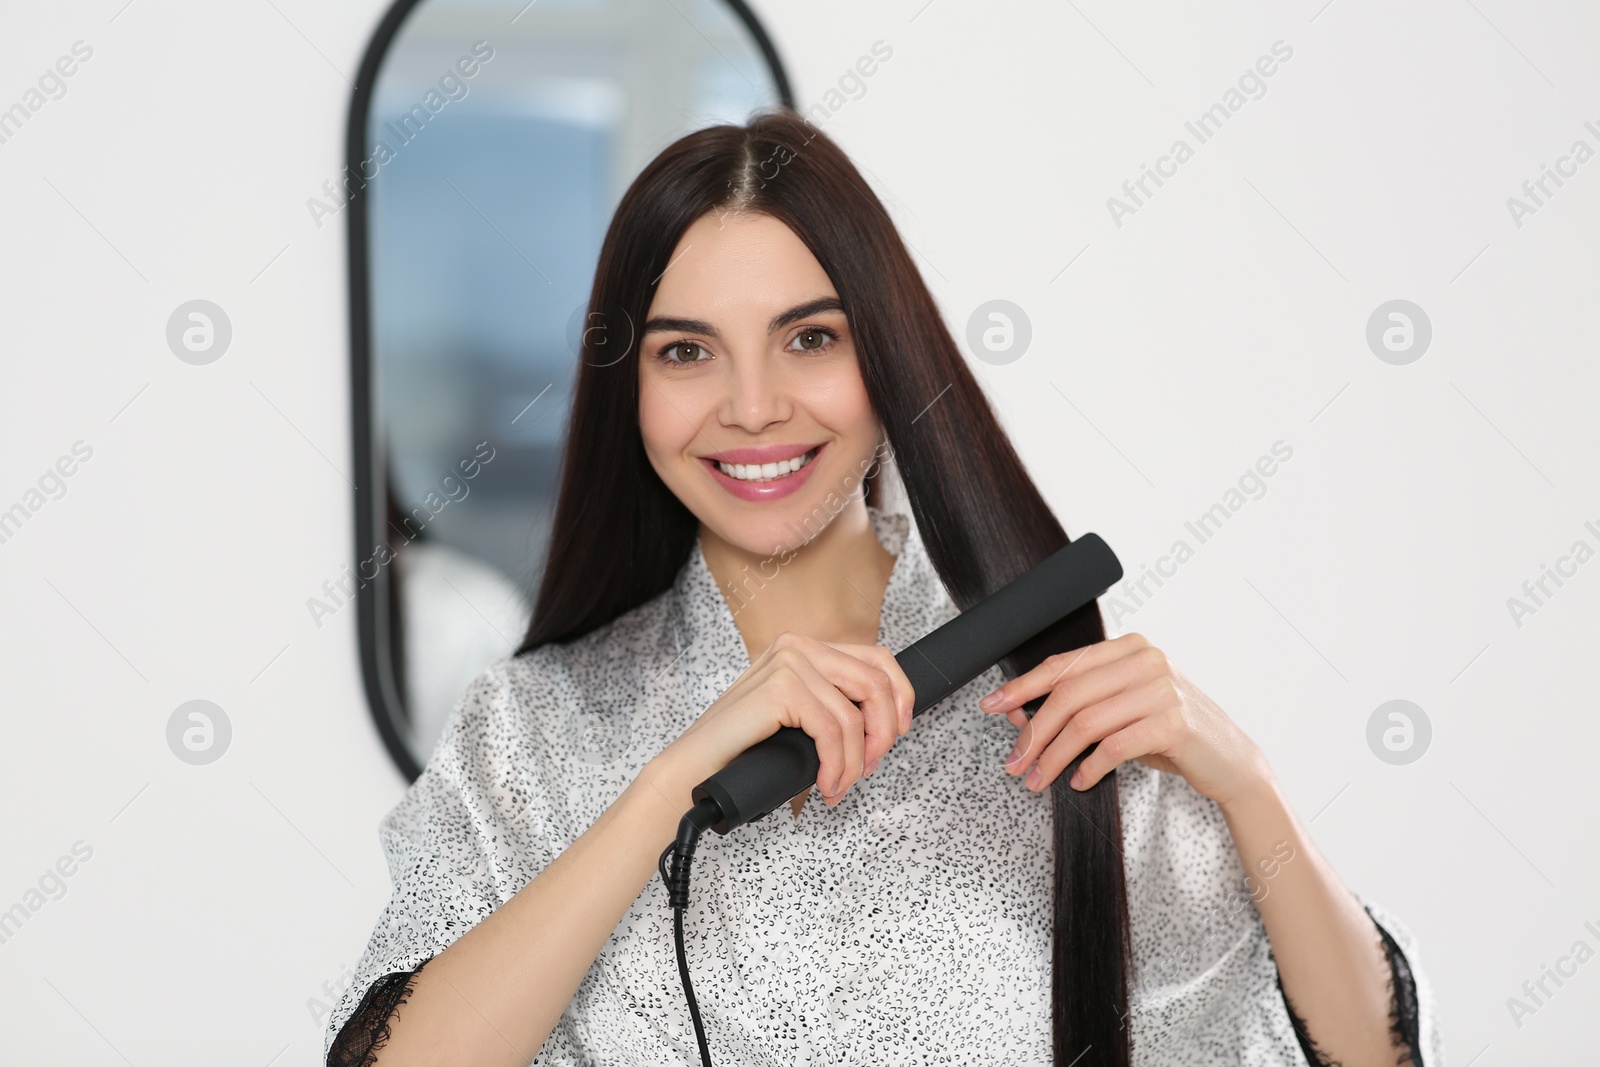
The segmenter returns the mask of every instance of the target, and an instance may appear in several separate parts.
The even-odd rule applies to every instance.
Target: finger
[[[1158,751],[1162,746],[1163,737],[1160,724],[1157,720],[1147,718],[1138,720],[1105,738],[1082,762],[1069,782],[1071,787],[1080,791],[1090,789],[1122,762]]]
[[[864,716],[864,774],[871,774],[883,756],[899,736],[900,709],[902,697],[890,672],[898,669],[888,651],[872,646],[840,645],[832,647],[841,654],[850,656],[867,669],[863,679],[869,688],[864,697],[841,686],[841,691],[857,702]]]
[[[1151,646],[1140,633],[1131,633],[1115,638],[1048,656],[1032,669],[1002,684],[980,701],[979,708],[989,713],[1007,712],[1053,690],[1063,678],[1086,673]]]
[[[1036,728],[1046,740],[1059,734],[1078,713],[1123,691],[1136,688],[1159,676],[1165,668],[1165,656],[1158,648],[1147,646],[1083,672],[1075,669],[1052,688],[1033,716]]]
[[[1008,711],[1050,691],[1061,678],[1071,673],[1081,673],[1120,659],[1150,644],[1140,633],[1134,632],[1116,638],[1048,656],[1032,669],[1004,683],[980,701],[979,708],[990,713]]]
[[[788,665],[808,687],[815,703],[807,707],[807,717],[802,727],[816,740],[819,758],[818,789],[830,803],[835,802],[864,773],[864,713],[826,676],[805,655],[797,653]]]
[[[880,647],[820,642],[809,643],[803,637],[795,646],[842,693],[859,706],[865,720],[865,731],[862,773],[870,773],[898,737],[901,700],[908,716],[912,695],[909,681],[887,650]],[[893,675],[899,673],[901,681],[898,688]]]
[[[1038,753],[1032,769],[1028,770],[1024,785],[1037,791],[1047,788],[1061,772],[1091,744],[1104,742],[1111,735],[1133,723],[1152,716],[1160,707],[1159,695],[1154,687],[1143,686],[1120,692],[1083,710],[1057,733],[1035,742],[1033,747]],[[1110,767],[1127,757],[1117,755],[1114,748],[1103,757],[1115,757]],[[1025,762],[1007,768],[1012,774],[1020,774]]]
[[[867,770],[870,774],[899,737],[909,730],[915,695],[909,679],[890,651],[882,646],[841,645],[837,647],[861,658],[878,669],[888,693],[888,699],[863,705],[867,718],[867,733],[865,754]]]
[[[776,685],[785,714],[781,723],[803,730],[812,740],[819,762],[816,780],[817,789],[826,796],[838,791],[852,762],[847,751],[848,724],[842,710],[831,706],[831,702],[849,703],[832,684],[820,676],[808,659],[795,648],[794,634],[781,634],[764,653],[764,674]]]
[[[893,691],[897,733],[902,734],[909,730],[915,705],[916,697],[913,685],[893,652],[884,646],[840,646],[865,657],[878,666],[890,679]]]
[[[1007,772],[1015,776],[1029,775],[1038,763],[1047,759],[1061,761],[1055,768],[1056,773],[1095,740],[1123,724],[1119,717],[1125,714],[1131,700],[1125,690],[1088,707],[1064,726],[1036,713],[1019,735],[1016,744],[1004,764]],[[1040,773],[1048,773],[1048,765]]]

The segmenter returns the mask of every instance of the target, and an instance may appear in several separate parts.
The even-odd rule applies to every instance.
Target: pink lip
[[[814,444],[791,444],[787,445],[766,445],[735,449],[707,455],[699,458],[717,460],[730,464],[758,465],[778,462],[800,456],[820,445]]]
[[[741,499],[753,502],[765,502],[786,497],[804,485],[817,465],[826,446],[818,446],[817,456],[799,470],[784,477],[762,482],[751,482],[734,479],[722,473],[712,458],[700,457],[712,476],[722,487]],[[760,462],[773,462],[803,454],[810,448],[801,448],[797,451],[791,446],[768,446],[763,449],[742,449],[721,455],[769,454],[778,451],[787,451],[788,455],[775,455]],[[755,460],[725,460],[725,461],[749,463]]]

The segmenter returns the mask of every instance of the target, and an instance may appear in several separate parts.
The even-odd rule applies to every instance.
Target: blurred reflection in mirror
[[[425,764],[458,697],[489,663],[512,653],[527,625],[545,553],[579,330],[604,230],[626,184],[661,148],[688,131],[722,121],[743,122],[755,108],[787,101],[743,10],[720,0],[421,0],[408,14],[383,59],[374,84],[361,171],[368,197],[373,465],[387,483],[383,532],[395,553],[378,584],[374,659],[387,678],[376,716],[387,716],[418,766]]]

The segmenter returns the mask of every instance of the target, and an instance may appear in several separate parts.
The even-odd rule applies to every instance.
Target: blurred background
[[[1259,743],[1343,880],[1409,923],[1438,998],[1451,1065],[1591,1063],[1600,976],[1600,793],[1592,763],[1600,736],[1588,666],[1600,634],[1600,441],[1594,303],[1600,211],[1600,11],[1574,3],[1182,5],[902,2],[733,5],[721,0],[184,4],[0,0],[0,359],[0,700],[8,742],[0,750],[0,1063],[318,1064],[323,1026],[390,891],[377,833],[467,682],[519,643],[538,583],[587,290],[608,218],[631,177],[676,136],[787,99],[846,149],[888,208],[1023,457],[1070,533],[1100,532],[1128,572],[1101,604],[1110,633],[1142,631]]]
[[[681,9],[664,0],[562,0],[530,6],[526,0],[424,0],[412,6],[384,52],[366,114],[355,116],[367,150],[353,169],[370,220],[371,434],[387,484],[386,529],[397,536],[398,565],[379,574],[380,595],[397,625],[372,627],[371,666],[397,680],[390,714],[407,753],[424,764],[455,699],[487,663],[512,653],[526,628],[552,522],[560,446],[594,269],[609,218],[629,182],[660,149],[694,128],[744,119],[754,108],[782,102],[776,70],[764,58],[749,23],[722,0],[702,0]],[[483,440],[492,456],[470,480],[457,465]]]

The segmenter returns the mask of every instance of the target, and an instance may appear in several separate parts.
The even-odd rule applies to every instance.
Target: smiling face
[[[861,507],[862,483],[880,439],[880,428],[861,378],[849,324],[830,279],[805,244],[783,223],[766,215],[712,215],[702,216],[684,232],[658,285],[647,314],[640,350],[640,427],[649,462],[667,487],[715,536],[756,556],[795,546],[842,510],[838,500],[851,496],[849,507]]]

